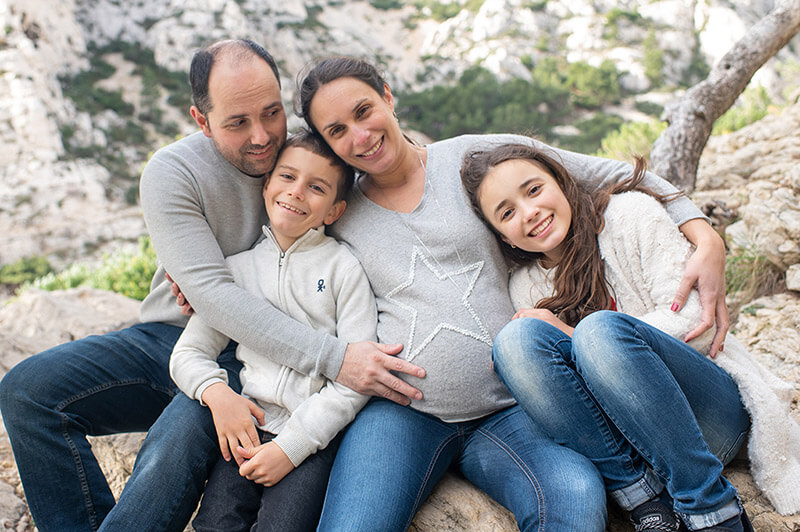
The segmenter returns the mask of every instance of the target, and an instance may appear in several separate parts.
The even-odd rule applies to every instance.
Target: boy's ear
[[[341,200],[334,203],[334,204],[323,221],[324,225],[329,225],[335,222],[342,215],[345,210],[346,206],[346,200]]]

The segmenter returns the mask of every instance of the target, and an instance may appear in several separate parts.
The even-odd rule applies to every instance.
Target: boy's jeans
[[[198,513],[192,524],[196,532],[306,532],[316,527],[321,512],[331,467],[339,445],[340,435],[324,448],[311,455],[274,486],[265,487],[239,475],[239,467],[235,460],[225,461],[220,455],[217,463],[210,475]],[[262,444],[272,440],[274,434],[258,431]]]

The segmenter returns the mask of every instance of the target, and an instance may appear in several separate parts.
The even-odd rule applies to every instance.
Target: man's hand
[[[260,442],[257,431],[252,419],[254,416],[263,426],[265,413],[256,404],[235,392],[225,383],[219,382],[211,385],[203,391],[202,398],[203,402],[208,405],[213,415],[213,419],[219,442],[220,450],[224,459],[228,462],[232,456],[240,466],[245,459],[236,449],[241,448],[249,449],[258,446]]]
[[[236,450],[246,459],[240,466],[239,471],[240,475],[259,484],[269,487],[275,485],[294,469],[294,465],[281,448],[275,443],[271,441],[252,449],[245,449],[240,447]]]
[[[672,310],[677,312],[683,307],[693,286],[698,290],[703,311],[700,324],[683,338],[687,342],[701,335],[716,323],[717,327],[709,353],[712,358],[723,349],[724,341],[730,325],[728,309],[725,300],[725,248],[724,241],[708,223],[700,219],[694,219],[680,226],[681,231],[697,248],[688,261],[677,293],[673,301]]]
[[[165,272],[165,276],[168,281],[172,284],[171,288],[171,292],[176,299],[176,303],[181,309],[181,314],[189,316],[195,312],[191,305],[185,297],[181,291],[179,286],[171,277],[169,273]]]
[[[571,337],[573,333],[574,329],[560,319],[548,309],[536,308],[530,308],[526,309],[521,309],[516,312],[512,319],[516,319],[524,317],[538,319],[552,325]]]
[[[409,405],[412,400],[422,400],[422,394],[419,390],[392,374],[391,371],[404,373],[421,378],[425,377],[425,370],[417,366],[395,356],[403,349],[402,344],[382,344],[364,341],[348,344],[342,365],[336,381],[362,394],[383,397],[405,406]]]

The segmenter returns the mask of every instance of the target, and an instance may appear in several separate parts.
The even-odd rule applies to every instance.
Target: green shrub
[[[638,101],[633,105],[638,111],[649,115],[653,117],[659,119],[663,111],[664,107],[661,105],[653,102],[645,101]]]
[[[643,43],[643,64],[645,71],[645,75],[654,86],[660,86],[663,82],[663,76],[662,71],[665,64],[664,55],[664,51],[660,46],[656,37],[655,31],[651,29],[648,34]]]
[[[566,84],[572,92],[572,99],[576,106],[591,108],[596,108],[605,103],[617,102],[621,94],[621,88],[619,82],[620,75],[612,61],[606,60],[601,63],[600,67],[594,67],[583,61],[568,64],[566,71]]]
[[[718,135],[733,132],[759,120],[767,115],[771,101],[764,87],[760,86],[746,89],[739,98],[736,104],[726,111],[714,124],[712,131],[712,135]]]
[[[636,11],[626,11],[616,7],[614,7],[606,13],[606,23],[604,26],[604,38],[612,40],[617,40],[618,36],[619,24],[620,20],[626,20],[630,23],[635,24],[641,24],[641,15]]]
[[[151,282],[156,270],[156,257],[150,240],[146,237],[140,237],[137,252],[121,251],[105,256],[100,267],[92,268],[82,264],[74,264],[64,271],[57,274],[51,273],[37,279],[26,286],[47,290],[58,290],[82,286],[87,286],[116,292],[135,299],[142,300],[149,292]]]
[[[48,260],[42,256],[36,256],[19,259],[15,262],[4,265],[0,268],[0,284],[7,284],[16,285],[25,283],[52,272],[52,267]]]
[[[654,143],[666,127],[666,123],[658,121],[650,122],[628,122],[621,125],[619,129],[606,135],[600,143],[601,148],[595,155],[618,160],[631,161],[634,155],[642,156],[647,159]]]
[[[586,63],[570,64],[561,58],[547,57],[532,67],[530,81],[519,78],[501,82],[489,71],[478,66],[466,70],[452,86],[438,86],[414,93],[398,94],[398,115],[408,127],[424,133],[433,139],[440,139],[467,133],[489,133],[510,132],[535,135],[546,142],[552,142],[569,148],[592,152],[599,148],[601,139],[609,132],[620,127],[622,121],[618,116],[600,114],[579,124],[580,136],[560,137],[553,133],[553,127],[569,123],[577,106],[595,108],[603,104],[617,101],[621,93],[616,67],[609,61],[597,68]],[[533,62],[529,55],[525,60]]]
[[[401,0],[370,0],[370,4],[376,9],[383,10],[390,10],[399,9],[404,6],[404,2]]]
[[[432,18],[438,22],[442,22],[457,15],[462,9],[460,3],[455,1],[446,3],[435,0],[417,0],[415,3],[416,7],[420,10],[426,7],[430,8]]]
[[[597,113],[589,119],[582,120],[574,125],[579,129],[579,134],[559,137],[558,144],[563,148],[582,153],[587,153],[596,149],[601,140],[611,132],[619,129],[623,123],[623,119],[617,115],[601,113]]]

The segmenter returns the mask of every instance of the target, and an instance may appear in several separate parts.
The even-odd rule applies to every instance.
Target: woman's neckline
[[[424,198],[428,189],[427,182],[427,167],[426,162],[429,161],[429,150],[425,147],[421,147],[421,150],[414,147],[415,155],[419,165],[412,176],[413,181],[409,180],[404,184],[394,187],[383,188],[372,185],[372,178],[368,175],[362,175],[356,182],[356,189],[369,202],[385,210],[402,214],[409,214],[419,209],[423,203]],[[422,161],[425,156],[426,163]],[[366,191],[364,185],[368,186]]]

